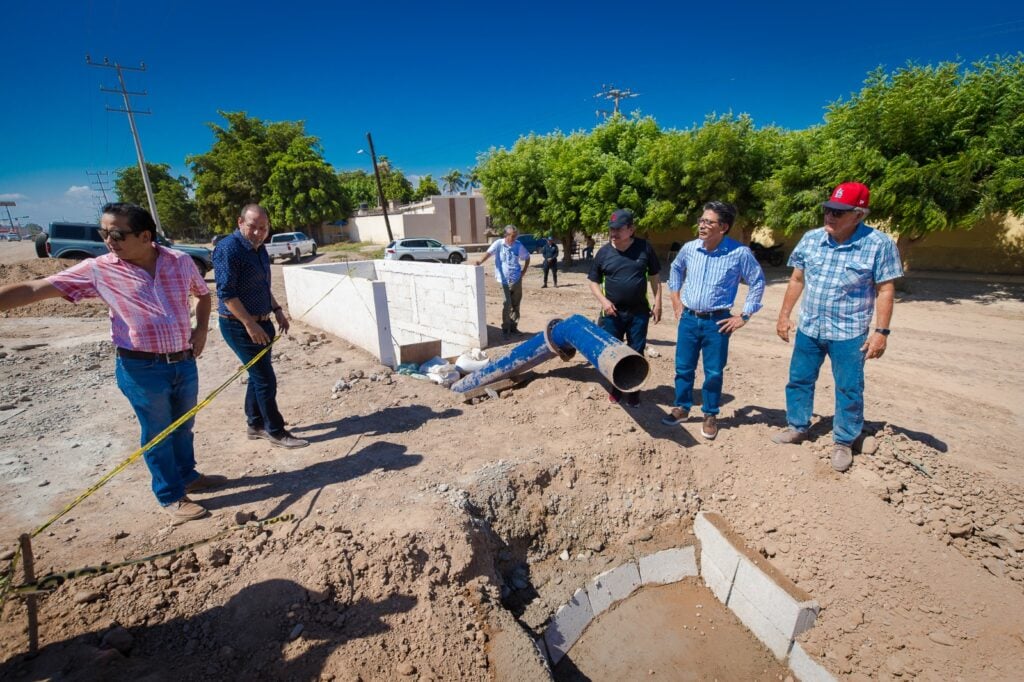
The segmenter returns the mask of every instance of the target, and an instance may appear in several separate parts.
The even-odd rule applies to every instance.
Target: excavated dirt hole
[[[790,673],[773,656],[711,592],[698,578],[689,578],[675,584],[643,588],[596,618],[569,652],[554,669],[554,679],[560,682],[571,682],[636,679],[647,676],[663,680],[782,680]]]

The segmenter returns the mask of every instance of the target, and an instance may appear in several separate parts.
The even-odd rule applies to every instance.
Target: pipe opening
[[[620,358],[613,367],[611,379],[613,384],[622,391],[630,392],[639,389],[646,379],[648,372],[648,364],[645,358],[636,354],[629,354]]]

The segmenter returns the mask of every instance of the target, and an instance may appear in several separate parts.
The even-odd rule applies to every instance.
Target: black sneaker
[[[266,438],[273,446],[289,449],[295,449],[305,447],[309,445],[309,441],[304,439],[296,438],[286,430],[283,430],[276,434],[267,433]]]

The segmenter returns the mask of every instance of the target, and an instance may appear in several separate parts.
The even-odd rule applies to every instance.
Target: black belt
[[[272,314],[268,312],[268,314],[256,316],[252,316],[253,319],[258,322],[266,322],[272,320]],[[236,316],[228,314],[222,314],[218,313],[219,316],[225,319],[241,322]]]
[[[186,349],[181,351],[170,353],[156,353],[126,349],[117,347],[116,352],[118,356],[126,359],[147,360],[154,360],[167,363],[176,363],[194,358],[192,349]]]
[[[685,309],[684,314],[688,314],[701,319],[714,319],[718,315],[725,313],[729,313],[730,309],[722,309],[705,312],[700,312],[689,309]]]

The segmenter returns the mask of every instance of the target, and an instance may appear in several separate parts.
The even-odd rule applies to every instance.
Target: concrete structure
[[[639,561],[639,568],[641,579],[643,585],[670,584],[688,577],[697,577],[698,573],[694,546],[668,549],[643,557]]]
[[[695,518],[694,531],[701,543],[701,573],[706,583],[720,600],[780,659],[787,658],[796,637],[814,625],[819,608],[810,596],[755,553],[747,549],[739,539],[731,533],[723,519],[718,514],[702,512]]]
[[[402,261],[375,260],[288,267],[283,270],[289,312],[292,317],[342,338],[374,355],[385,365],[396,367],[400,358],[399,346],[440,339],[442,357],[453,357],[473,348],[485,348],[487,341],[483,267]]]
[[[556,611],[544,634],[544,640],[547,646],[547,653],[553,665],[558,663],[571,648],[595,616],[586,590],[578,589],[570,600]]]
[[[394,238],[420,237],[436,239],[447,244],[470,244],[487,242],[486,231],[488,224],[487,207],[483,196],[461,196],[434,196],[425,201],[402,206],[388,210],[389,220]],[[389,242],[383,216],[378,208],[350,218],[347,225],[342,229],[350,241],[358,241],[385,244]]]
[[[588,583],[587,590],[594,615],[598,615],[606,610],[615,602],[626,598],[641,585],[640,573],[637,564],[632,561],[598,575]]]

